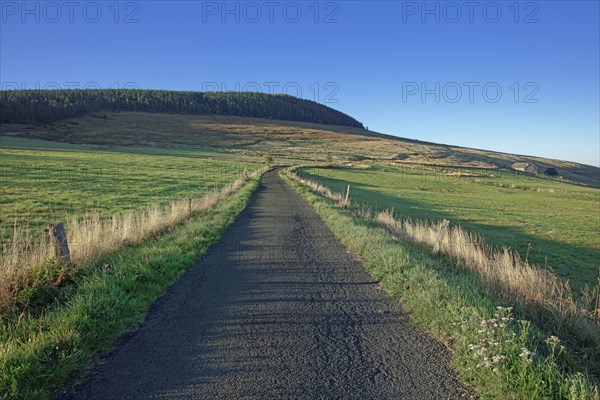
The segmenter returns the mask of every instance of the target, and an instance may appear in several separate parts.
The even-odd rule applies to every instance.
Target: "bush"
[[[552,167],[548,167],[550,168],[546,168],[545,173],[547,175],[552,176],[556,176],[558,175],[558,171],[554,168]]]
[[[273,158],[272,157],[269,153],[265,153],[262,157],[263,162],[269,166],[270,167],[273,162]]]

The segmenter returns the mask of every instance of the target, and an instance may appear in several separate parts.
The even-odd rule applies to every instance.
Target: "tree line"
[[[348,115],[313,101],[302,99],[287,95],[238,92],[203,92],[124,89],[92,89],[72,90],[16,90],[0,91],[0,123],[51,123],[67,118],[77,117],[100,111],[134,111],[189,114],[196,115],[227,115],[309,122],[363,128],[362,124]]]

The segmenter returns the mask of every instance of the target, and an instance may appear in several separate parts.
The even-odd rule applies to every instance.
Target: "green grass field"
[[[232,182],[246,166],[250,169],[257,165],[247,161],[240,162],[230,156],[218,153],[188,153],[184,151],[165,151],[156,155],[156,149],[152,149],[154,154],[147,154],[100,150],[81,145],[3,137],[0,140],[0,239],[5,240],[12,236],[15,221],[20,228],[28,227],[34,232],[46,224],[67,221],[71,218],[96,211],[103,217],[111,216],[114,212],[142,208],[151,204],[162,204],[174,199],[189,197],[199,197],[211,189]]]
[[[595,285],[600,265],[600,191],[570,184],[544,177],[481,169],[432,171],[382,166],[364,170],[307,168],[302,170],[302,175],[321,182],[337,191],[344,191],[351,184],[351,200],[367,204],[377,209],[393,208],[398,215],[421,219],[449,219],[453,225],[459,223],[466,229],[481,234],[488,243],[515,248],[524,259],[529,251],[528,259],[530,263],[552,268],[562,277],[570,280],[574,287],[579,288],[586,284]]]

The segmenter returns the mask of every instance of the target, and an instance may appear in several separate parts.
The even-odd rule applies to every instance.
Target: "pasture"
[[[190,197],[199,198],[209,190],[221,187],[233,181],[247,167],[251,170],[254,163],[248,161],[240,162],[227,155],[209,152],[197,154],[165,151],[160,154],[131,153],[112,150],[101,150],[88,146],[17,138],[1,137],[0,142],[0,239],[5,240],[13,236],[15,228],[23,234],[28,229],[34,232],[49,223],[69,221],[73,217],[96,213],[105,218],[116,212],[141,209],[150,205],[165,204],[172,200]],[[156,153],[158,149],[149,149]]]
[[[541,176],[535,176],[490,169],[468,169],[446,168],[435,171],[387,166],[374,166],[367,170],[345,169],[304,168],[301,172],[303,176],[321,182],[335,191],[344,191],[351,184],[350,196],[354,202],[359,202],[379,210],[392,208],[397,215],[417,219],[434,220],[446,218],[453,224],[461,224],[466,230],[480,233],[490,244],[510,247],[533,264],[553,269],[559,276],[570,281],[574,288],[580,288],[587,284],[591,286],[597,283],[600,255],[600,221],[597,215],[600,207],[600,192],[596,189],[581,187]]]

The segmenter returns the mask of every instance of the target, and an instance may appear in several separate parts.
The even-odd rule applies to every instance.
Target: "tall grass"
[[[594,360],[600,352],[600,280],[594,288],[584,290],[582,296],[575,296],[569,284],[550,271],[530,264],[508,248],[498,248],[488,245],[483,238],[476,233],[465,231],[461,226],[453,226],[447,231],[440,245],[440,253],[455,260],[458,266],[477,274],[486,287],[497,296],[502,299],[532,312],[542,324],[543,328],[577,342],[579,348],[593,346]],[[361,204],[355,204],[350,208],[353,214],[371,223],[385,228],[399,239],[432,249],[436,242],[440,225],[438,221],[423,221],[396,217],[392,209],[376,213]],[[284,171],[289,178],[332,200],[339,206],[349,207],[345,202],[343,193],[335,192],[319,183],[308,179],[302,178],[296,174],[297,166]]]
[[[209,192],[199,199],[184,199],[171,201],[167,206],[154,205],[142,210],[116,213],[111,218],[101,218],[97,213],[81,218],[73,218],[66,226],[72,264],[66,265],[56,258],[53,244],[47,235],[33,235],[27,230],[21,231],[15,227],[13,238],[2,250],[0,257],[0,315],[5,315],[11,307],[27,298],[24,294],[29,289],[39,285],[59,286],[65,279],[72,276],[82,269],[94,264],[101,254],[116,250],[127,244],[138,243],[151,236],[162,232],[197,214],[211,211],[220,201],[227,198],[261,171],[250,172],[245,168],[241,175],[233,183]]]
[[[485,238],[487,243],[499,247],[506,246],[519,253],[531,263],[551,269],[563,280],[568,279],[574,291],[578,293],[587,285],[594,286],[598,278],[600,249],[600,222],[598,218],[598,189],[584,188],[538,176],[511,175],[501,170],[468,169],[457,167],[453,169],[439,168],[436,173],[423,170],[388,166],[376,162],[368,171],[345,165],[330,169],[308,166],[297,172],[303,177],[314,180],[336,191],[345,193],[348,183],[352,184],[353,200],[369,205],[377,209],[392,208],[404,217],[425,220],[449,219],[460,222],[465,230],[478,233]],[[555,193],[537,193],[537,189],[541,189]],[[468,176],[454,176],[467,172]]]

